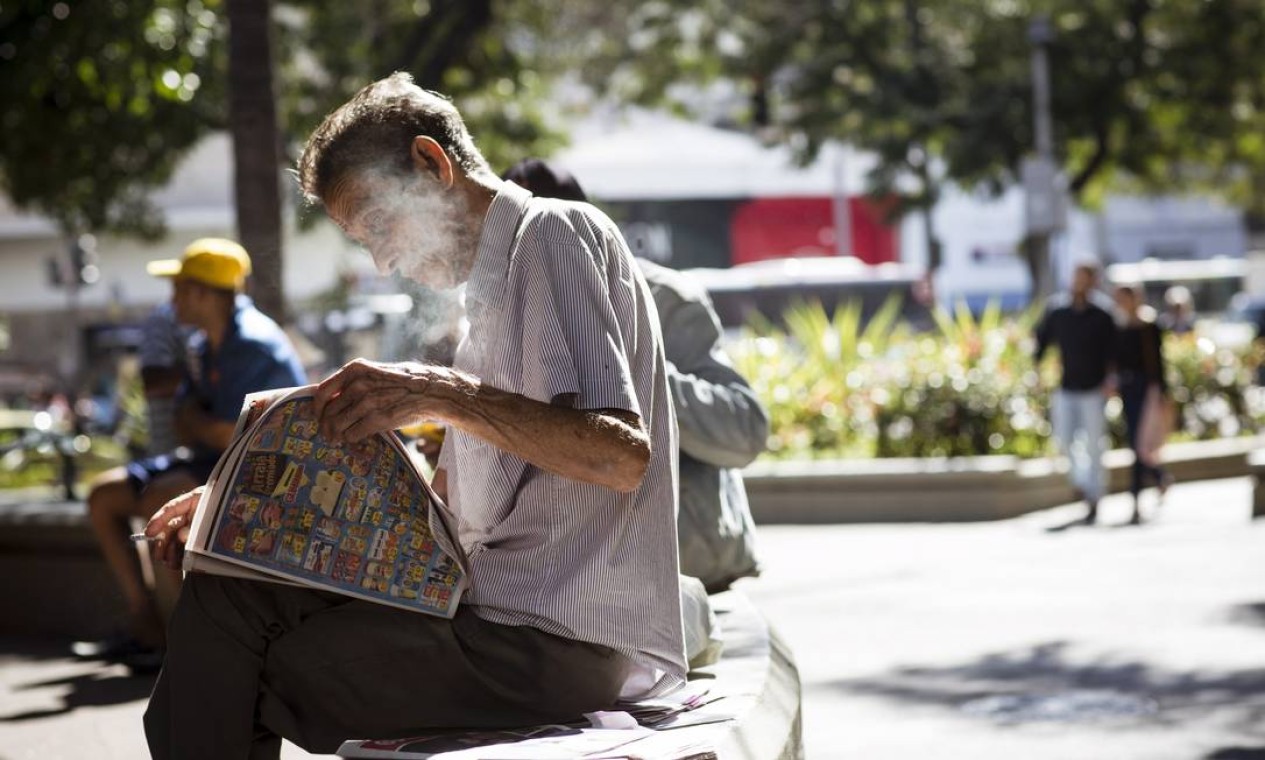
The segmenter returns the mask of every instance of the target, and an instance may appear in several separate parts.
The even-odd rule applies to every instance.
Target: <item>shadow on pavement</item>
[[[879,677],[838,681],[829,686],[846,692],[953,710],[1007,724],[1035,722],[1088,722],[1106,719],[1176,726],[1216,710],[1219,721],[1255,736],[1265,725],[1265,669],[1223,672],[1166,671],[1141,662],[1104,661],[1096,663],[1072,662],[1067,655],[1067,642],[1050,642],[1023,650],[988,655],[962,665],[942,667],[904,667]],[[1239,755],[1227,755],[1216,760],[1238,759]]]
[[[1045,533],[1061,533],[1074,528],[1086,527],[1089,528],[1095,527],[1095,523],[1088,522],[1083,515],[1069,521],[1049,526],[1045,528]]]
[[[24,637],[0,637],[0,666],[8,669],[26,663],[51,663],[62,661],[75,670],[73,674],[63,677],[24,682],[6,678],[4,686],[11,695],[42,689],[58,689],[61,693],[59,706],[16,713],[0,713],[0,723],[28,721],[60,715],[81,707],[109,706],[147,699],[152,690],[155,679],[154,675],[136,676],[127,675],[121,667],[98,663],[76,661],[69,655],[71,641],[56,639],[36,639]],[[40,670],[47,676],[47,671],[41,666]]]
[[[1242,604],[1234,606],[1230,611],[1229,616],[1230,621],[1241,624],[1254,626],[1265,627],[1265,602],[1255,602]]]
[[[70,690],[62,699],[62,705],[53,708],[34,710],[11,715],[0,715],[0,722],[18,722],[46,718],[64,714],[82,707],[98,707],[132,702],[148,698],[153,688],[154,676],[137,677],[97,673],[87,673],[60,679],[17,685],[14,691],[62,686],[69,686]]]
[[[72,659],[70,639],[39,637],[28,635],[0,635],[0,661],[11,658],[31,662],[62,660]]]
[[[1265,747],[1225,747],[1217,750],[1205,756],[1204,760],[1265,760]]]

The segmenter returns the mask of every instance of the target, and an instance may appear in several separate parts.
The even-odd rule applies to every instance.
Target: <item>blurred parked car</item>
[[[1252,341],[1265,335],[1265,294],[1250,294],[1243,292],[1235,295],[1231,300],[1229,306],[1219,319],[1205,329],[1216,345],[1234,348],[1245,346]]]
[[[1247,261],[1242,258],[1218,257],[1210,259],[1188,260],[1169,260],[1147,259],[1138,262],[1113,264],[1105,268],[1107,279],[1113,285],[1136,285],[1144,287],[1147,303],[1161,309],[1167,289],[1179,285],[1184,287],[1191,293],[1195,314],[1202,316],[1221,315],[1229,309],[1233,298],[1244,290],[1248,267]]]
[[[785,310],[798,303],[819,302],[830,315],[838,307],[854,301],[860,302],[863,322],[873,315],[891,295],[902,298],[902,316],[916,324],[930,323],[928,309],[916,292],[922,281],[921,273],[899,263],[869,265],[853,257],[826,257],[773,259],[721,269],[691,269],[685,271],[704,287],[712,299],[723,326],[732,329],[745,325],[758,316],[780,325]]]

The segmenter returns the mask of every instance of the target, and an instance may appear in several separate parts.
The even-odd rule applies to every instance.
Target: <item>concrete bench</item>
[[[97,637],[108,634],[117,623],[123,604],[95,545],[82,502],[49,500],[46,493],[36,498],[0,505],[0,605],[21,614],[0,615],[0,634]],[[708,683],[709,697],[723,695],[722,699],[697,709],[700,714],[710,711],[733,718],[720,722],[679,728],[672,731],[689,732],[716,749],[720,758],[792,759],[802,757],[799,676],[789,649],[744,593],[731,591],[710,597],[719,620],[724,648],[718,663],[692,671],[691,680]]]
[[[691,680],[710,679],[712,693],[726,696],[709,707],[735,715],[733,721],[695,726],[673,730],[696,732],[716,747],[718,758],[763,758],[785,760],[803,757],[801,695],[799,674],[791,652],[757,608],[738,590],[711,596],[712,604],[718,615],[724,647],[719,662],[690,673]]]
[[[724,647],[720,660],[711,665],[690,672],[691,685],[706,684],[708,699],[719,698],[682,715],[689,719],[713,718],[717,721],[667,729],[675,740],[683,744],[711,746],[720,760],[796,760],[803,757],[800,688],[798,672],[788,648],[746,596],[737,590],[711,596],[712,605],[718,616]],[[565,738],[558,748],[565,751]]]
[[[11,614],[0,615],[0,633],[7,635],[75,637],[91,638],[109,635],[117,626],[124,603],[95,544],[83,502],[50,499],[48,495],[33,493],[21,501],[0,504],[0,605]]]

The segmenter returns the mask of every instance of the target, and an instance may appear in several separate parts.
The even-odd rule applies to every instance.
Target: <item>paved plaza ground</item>
[[[1148,525],[1127,528],[1127,496],[1109,498],[1099,527],[1056,530],[1082,514],[1082,508],[1062,507],[1003,522],[949,525],[785,527],[763,531],[768,573],[746,590],[777,625],[800,662],[804,701],[805,745],[809,759],[911,760],[918,758],[1037,760],[1260,760],[1265,759],[1265,520],[1249,521],[1251,488],[1247,478],[1175,486],[1162,513]]]
[[[795,652],[803,681],[805,742],[807,758],[1030,760],[1078,758],[1124,760],[1265,760],[1265,520],[1249,521],[1251,484],[1243,478],[1175,486],[1161,512],[1142,527],[1126,527],[1126,496],[1107,499],[1099,526],[1061,529],[1081,513],[1078,507],[1062,507],[1007,521],[966,524],[779,526],[762,528],[765,576],[739,585],[766,613]],[[76,662],[63,657],[65,642],[0,639],[0,760],[79,758],[118,760],[145,757],[139,720],[151,680],[127,677],[122,668]],[[290,760],[309,756],[289,745],[283,755]]]

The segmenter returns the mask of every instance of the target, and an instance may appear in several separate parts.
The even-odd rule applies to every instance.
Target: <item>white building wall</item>
[[[1113,262],[1133,262],[1148,258],[1173,259],[1205,259],[1219,256],[1242,257],[1249,246],[1247,231],[1242,212],[1212,198],[1167,196],[1154,198],[1113,196],[1106,201],[1103,208],[1105,250]]]
[[[1051,240],[1052,268],[1059,288],[1067,285],[1076,262],[1089,257],[1105,266],[1114,263],[1139,261],[1149,256],[1174,259],[1206,259],[1220,256],[1243,257],[1248,243],[1242,212],[1211,199],[1179,197],[1150,198],[1111,196],[1098,214],[1074,208],[1068,213],[1067,228]],[[933,213],[933,224],[942,243],[942,266],[935,279],[937,299],[947,306],[963,298],[976,308],[994,297],[1006,303],[1025,301],[1030,290],[1029,276],[1019,248],[1024,236],[1023,190],[1014,187],[996,199],[952,189],[947,190]],[[925,267],[927,259],[923,215],[915,214],[903,220],[901,228],[901,260]]]
[[[113,237],[98,238],[100,280],[95,284],[81,287],[78,294],[80,306],[86,308],[151,306],[170,297],[170,282],[149,276],[145,266],[151,260],[178,257],[186,244],[199,237],[210,236],[235,237],[235,230],[224,227],[204,227],[172,230],[165,240],[151,243]],[[347,241],[333,225],[323,221],[309,231],[300,233],[291,226],[287,231],[283,267],[283,285],[288,302],[301,301],[333,286],[340,271],[349,268],[360,269],[369,258]],[[0,312],[46,311],[63,307],[67,299],[66,290],[51,284],[47,264],[49,257],[63,254],[64,240],[49,237],[0,240]]]
[[[215,135],[205,140],[183,160],[171,183],[153,197],[167,219],[168,235],[155,243],[108,235],[97,239],[99,281],[79,289],[73,311],[68,291],[51,283],[48,265],[50,258],[66,256],[67,242],[46,218],[17,212],[0,197],[0,333],[5,339],[0,353],[0,393],[19,391],[32,378],[43,378],[36,385],[65,384],[87,369],[79,337],[88,327],[139,320],[151,307],[170,298],[170,282],[150,276],[145,269],[150,260],[178,257],[189,242],[203,236],[235,237],[235,211],[232,200],[231,147],[227,136]],[[292,208],[283,219],[283,287],[286,300],[294,306],[334,286],[344,272],[372,271],[372,262],[333,225],[322,217],[309,230],[298,230]]]
[[[164,240],[150,243],[130,238],[103,236],[97,240],[101,281],[79,290],[80,305],[86,309],[153,305],[169,297],[169,284],[146,274],[145,264],[152,259],[178,257],[189,241],[204,236],[236,237],[232,199],[231,144],[225,135],[212,135],[197,146],[182,162],[169,185],[153,197],[165,215],[169,232]],[[64,255],[66,243],[46,219],[19,212],[0,202],[0,312],[37,312],[64,308],[67,298],[65,290],[49,283],[48,258]],[[309,231],[298,231],[291,212],[286,219],[283,271],[283,285],[288,301],[301,301],[333,286],[342,268],[362,268],[368,260],[331,224],[322,218]]]

